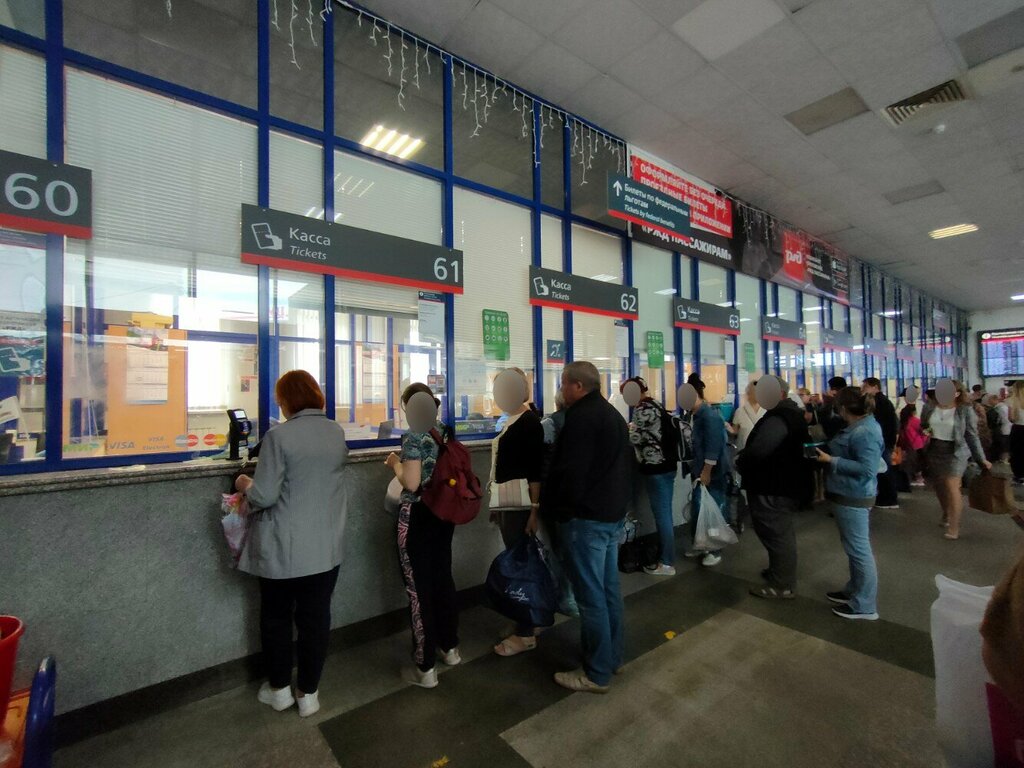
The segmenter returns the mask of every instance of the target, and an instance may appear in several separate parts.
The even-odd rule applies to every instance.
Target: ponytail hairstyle
[[[875,408],[875,395],[863,393],[858,387],[847,387],[839,391],[836,400],[837,407],[844,409],[852,416],[860,417],[869,415],[873,413]]]
[[[900,429],[905,429],[912,417],[916,416],[917,409],[916,408],[916,404],[906,404],[900,414]]]

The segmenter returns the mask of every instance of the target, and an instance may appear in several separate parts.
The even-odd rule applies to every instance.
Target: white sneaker
[[[712,553],[707,553],[703,558],[701,562],[704,567],[713,567],[718,565],[721,563],[722,559],[721,555]]]
[[[443,663],[448,666],[454,666],[458,665],[463,661],[458,648],[457,647],[447,651],[441,651],[439,655]]]
[[[289,687],[274,690],[268,682],[264,682],[259,690],[257,698],[259,702],[268,705],[276,711],[282,711],[292,706],[296,702]]]
[[[646,567],[644,569],[646,574],[658,576],[672,576],[676,575],[676,571],[674,567],[662,563],[657,564],[659,565]]]
[[[319,711],[320,707],[318,699],[318,691],[312,693],[308,693],[303,696],[296,699],[300,717],[307,717],[312,715]]]
[[[419,687],[430,689],[437,687],[438,683],[436,668],[432,668],[425,673],[414,666],[413,672],[413,676],[410,682]]]

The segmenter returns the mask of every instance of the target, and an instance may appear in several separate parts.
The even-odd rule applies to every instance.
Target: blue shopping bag
[[[554,615],[558,608],[558,592],[554,579],[546,561],[543,547],[535,537],[527,536],[514,546],[498,555],[492,563],[486,581],[485,590],[494,607],[503,615],[523,625],[538,627],[550,627],[554,622]]]

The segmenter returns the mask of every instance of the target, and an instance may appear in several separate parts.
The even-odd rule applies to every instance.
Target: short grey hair
[[[788,381],[783,378],[779,376],[774,376],[779,383],[781,390],[783,398],[788,397],[790,387]]]
[[[585,391],[589,393],[600,389],[600,374],[597,369],[591,362],[585,361],[575,361],[568,364],[564,369],[563,374],[569,381],[581,384]]]

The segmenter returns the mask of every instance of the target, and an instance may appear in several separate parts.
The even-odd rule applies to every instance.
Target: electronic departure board
[[[1024,376],[1024,328],[1014,328],[1012,329],[993,330],[978,332],[982,377]]]

